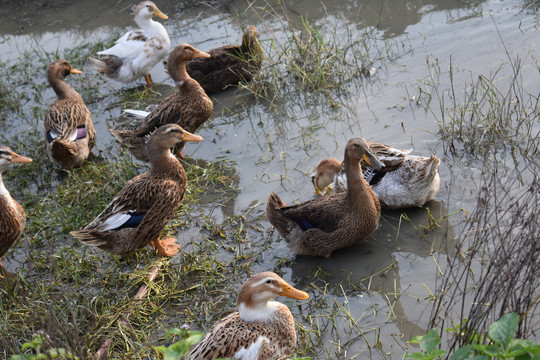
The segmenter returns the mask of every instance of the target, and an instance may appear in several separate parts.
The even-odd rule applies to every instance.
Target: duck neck
[[[186,67],[186,61],[180,61],[177,65],[177,67],[173,69],[169,69],[169,71],[171,78],[175,81],[175,85],[177,86],[179,90],[182,89],[183,85],[191,78],[187,72]]]
[[[153,18],[149,17],[135,17],[134,21],[135,21],[139,28],[145,32],[152,31],[155,27],[156,22],[151,19]]]
[[[149,159],[151,166],[150,172],[163,174],[164,173],[168,174],[173,177],[185,177],[185,172],[178,159],[171,153],[170,149],[152,149],[151,144],[149,144],[148,153]]]
[[[249,305],[241,301],[238,305],[238,310],[241,318],[245,321],[251,322],[252,321],[257,321],[262,322],[270,320],[275,312],[278,308],[280,303],[275,301],[268,301],[260,303]]]
[[[2,170],[4,170],[0,168],[0,196],[4,196],[9,195],[9,193],[7,189],[5,187],[3,183],[2,174]]]
[[[347,180],[347,197],[350,201],[351,206],[355,207],[360,205],[361,201],[356,200],[366,195],[365,194],[370,188],[369,184],[365,180],[362,174],[361,167],[361,161],[357,159],[345,158],[345,169]]]
[[[50,77],[49,75],[48,81],[51,86],[55,92],[59,100],[60,99],[64,99],[76,96],[79,96],[77,92],[67,83],[65,81],[63,78],[55,77]]]

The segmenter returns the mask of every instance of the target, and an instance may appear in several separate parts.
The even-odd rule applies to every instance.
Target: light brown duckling
[[[189,132],[195,132],[211,116],[213,109],[213,103],[198,83],[187,74],[186,67],[186,62],[194,58],[206,58],[211,55],[200,51],[188,44],[182,44],[174,48],[168,59],[168,72],[178,88],[176,93],[168,97],[149,113],[137,110],[125,110],[124,112],[141,121],[136,126],[128,130],[110,130],[113,135],[124,145],[128,146],[132,154],[141,161],[149,161],[146,146],[146,136],[160,126],[171,123],[177,124]],[[182,142],[178,147],[179,156],[184,157],[181,153],[184,145]]]
[[[65,77],[71,74],[81,74],[82,72],[72,67],[68,61],[60,59],[50,64],[47,71],[47,79],[57,96],[57,100],[47,109],[44,120],[44,126],[48,157],[52,162],[65,169],[81,166],[87,158],[95,142],[95,132],[92,117],[81,96],[70,85],[65,82]]]
[[[266,216],[270,222],[286,240],[293,252],[298,255],[329,256],[337,249],[351,246],[374,231],[377,227],[381,212],[378,198],[364,178],[361,171],[361,161],[365,160],[376,169],[380,169],[385,166],[374,156],[365,140],[361,138],[354,138],[348,141],[345,150],[345,170],[347,177],[348,188],[347,192],[313,199],[300,204],[288,206],[274,193],[270,194],[266,209]]]
[[[255,74],[259,72],[262,64],[263,52],[257,37],[257,30],[255,26],[251,25],[245,29],[243,36],[241,45],[230,45],[221,47],[208,51],[211,57],[207,59],[193,59],[187,63],[187,71],[190,76],[199,82],[199,83],[207,93],[214,93],[219,92],[232,85],[235,85],[242,81],[249,82]]]
[[[427,202],[433,200],[440,187],[440,177],[438,171],[439,159],[435,156],[427,157],[410,155],[411,150],[404,151],[396,149],[386,145],[377,143],[367,143],[375,156],[386,165],[383,170],[376,170],[364,163],[362,169],[364,177],[379,198],[382,209],[397,209],[422,206]],[[316,193],[326,193],[329,186],[333,185],[335,193],[347,191],[347,184],[343,166],[337,159],[326,159],[321,161],[311,176]]]
[[[203,140],[200,136],[189,133],[176,124],[168,124],[160,127],[151,134],[147,144],[151,168],[148,172],[141,174],[130,180],[114,198],[104,211],[91,223],[82,230],[70,233],[86,244],[96,246],[114,254],[126,254],[149,243],[156,249],[160,255],[173,256],[178,252],[179,247],[173,238],[162,239],[158,238],[166,225],[172,218],[182,202],[187,185],[187,179],[185,171],[177,158],[171,153],[170,148],[181,142]]]
[[[292,287],[276,274],[272,272],[262,272],[248,279],[243,285],[238,295],[237,302],[238,311],[229,315],[218,322],[208,331],[203,340],[192,349],[189,356],[189,360],[211,360],[219,358],[250,359],[278,360],[287,359],[292,355],[296,347],[296,333],[294,319],[288,307],[281,303],[269,300],[277,296],[284,296],[295,299],[304,300],[310,298],[307,293]]]
[[[33,160],[17,154],[7,147],[1,146],[0,149],[0,259],[17,241],[23,232],[26,222],[26,217],[24,209],[17,201],[13,199],[8,191],[5,187],[2,178],[2,172],[12,163],[28,163]],[[0,278],[4,278],[1,273],[3,270],[0,260]]]

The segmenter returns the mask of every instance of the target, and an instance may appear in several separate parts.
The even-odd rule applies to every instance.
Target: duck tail
[[[99,237],[94,231],[90,230],[82,229],[84,230],[74,231],[70,232],[70,234],[78,239],[83,243],[87,245],[94,246],[102,246],[107,244],[107,243],[106,239],[102,238]]]
[[[423,180],[427,183],[431,183],[434,179],[435,177],[438,173],[438,167],[440,163],[440,159],[434,155],[432,155],[424,165],[422,169],[421,168],[419,174],[423,174]]]
[[[125,109],[122,114],[128,118],[135,120],[141,120],[145,118],[150,112],[142,110]]]
[[[116,56],[110,55],[106,55],[108,56],[104,56],[100,59],[89,57],[91,63],[98,72],[104,73],[109,76],[114,78],[118,77],[119,70],[123,63],[122,59]]]
[[[109,129],[112,135],[123,145],[127,146],[134,157],[140,161],[149,162],[149,158],[148,156],[146,143],[147,137],[145,136],[138,137],[133,130],[115,130]]]

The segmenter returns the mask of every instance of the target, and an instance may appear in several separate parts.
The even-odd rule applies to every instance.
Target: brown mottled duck
[[[189,133],[176,124],[168,124],[160,127],[151,134],[147,143],[149,160],[151,167],[149,171],[137,176],[129,181],[99,216],[82,230],[71,233],[85,244],[95,246],[114,254],[126,254],[149,243],[158,250],[158,254],[166,256],[174,256],[178,251],[179,245],[175,244],[175,238],[159,239],[161,233],[166,225],[172,218],[182,202],[187,185],[186,173],[178,159],[171,153],[170,149],[180,142],[203,140],[200,136]]]
[[[255,26],[251,25],[245,29],[243,36],[241,45],[230,45],[221,47],[208,51],[211,57],[206,59],[193,59],[187,63],[187,71],[190,76],[199,82],[199,83],[207,93],[214,93],[222,91],[228,87],[233,85],[237,85],[240,81],[248,82],[260,71],[262,63],[263,53],[257,37],[257,30]]]
[[[53,163],[65,169],[81,166],[88,157],[95,142],[95,133],[92,116],[78,92],[65,82],[65,77],[71,74],[81,74],[82,72],[72,67],[68,61],[60,59],[50,64],[47,71],[47,79],[57,96],[57,100],[47,108],[44,120],[44,127],[48,156]]]
[[[365,140],[361,138],[353,138],[347,142],[344,154],[348,188],[346,192],[313,199],[300,204],[287,206],[275,193],[270,194],[266,209],[266,216],[270,222],[286,240],[289,246],[295,254],[329,257],[335,250],[353,245],[374,231],[377,227],[381,212],[378,198],[364,178],[361,171],[361,163],[363,159],[376,169],[380,169],[385,166],[374,156]]]
[[[124,130],[109,130],[123,145],[126,145],[134,156],[141,161],[149,161],[146,146],[146,136],[160,126],[171,123],[177,124],[189,132],[195,132],[211,116],[213,109],[213,104],[198,82],[191,78],[186,71],[186,62],[197,57],[204,58],[210,56],[196,49],[187,43],[175,47],[168,57],[168,72],[179,90],[165,99],[150,112],[135,110],[125,110],[124,112],[140,121],[133,128]],[[178,156],[183,157],[181,152],[184,146],[183,141],[178,147]]]
[[[32,161],[31,159],[17,154],[9,148],[4,146],[0,146],[0,259],[17,241],[23,232],[26,222],[26,215],[24,210],[20,204],[13,198],[5,187],[2,178],[2,172],[12,163],[28,163]],[[3,278],[2,273],[3,269],[0,260],[0,278]]]
[[[208,331],[203,340],[192,349],[189,356],[189,360],[211,360],[221,358],[273,360],[288,359],[293,353],[296,347],[296,333],[294,319],[287,306],[271,299],[278,296],[284,296],[295,299],[304,300],[309,298],[308,294],[291,286],[275,273],[271,272],[263,272],[253,276],[244,283],[238,295],[237,302],[238,312],[233,313],[220,320]]]

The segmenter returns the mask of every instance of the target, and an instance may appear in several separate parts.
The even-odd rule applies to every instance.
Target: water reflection
[[[416,335],[424,334],[427,329],[417,324],[425,308],[424,304],[411,307],[408,300],[405,305],[401,300],[409,296],[408,285],[402,285],[402,276],[415,271],[417,266],[404,260],[411,258],[416,262],[446,262],[445,257],[455,257],[454,229],[445,218],[448,214],[443,202],[431,201],[422,209],[409,209],[402,212],[396,211],[383,213],[380,227],[371,237],[353,247],[337,250],[329,259],[298,256],[290,264],[292,282],[301,288],[313,287],[316,298],[323,295],[340,303],[349,309],[353,318],[359,320],[360,326],[365,332],[372,326],[397,328],[406,341]],[[367,351],[363,338],[354,331],[354,327],[347,329],[347,321],[342,321],[340,338],[345,343],[347,338],[355,340],[347,344],[349,355],[357,354]],[[366,315],[366,302],[378,304],[373,309],[374,319]],[[415,274],[425,282],[435,274],[429,273],[424,276]],[[438,226],[433,225],[433,220],[439,220]],[[371,297],[371,300],[362,300],[364,296]],[[320,321],[331,321],[328,313],[328,318]],[[383,342],[383,347],[389,344]],[[381,331],[393,331],[389,329]]]

